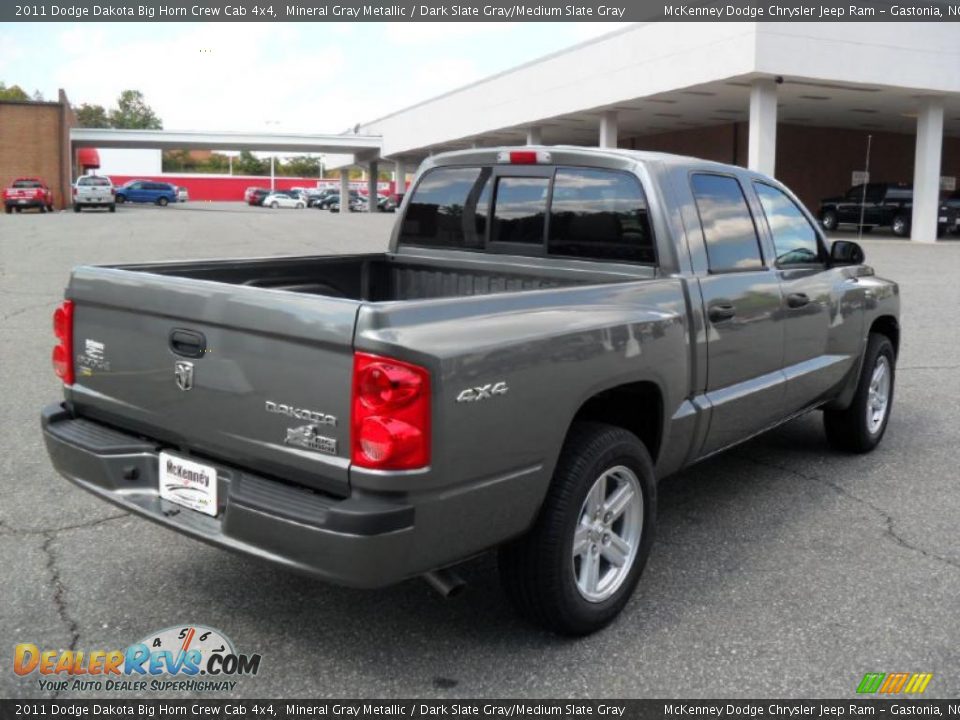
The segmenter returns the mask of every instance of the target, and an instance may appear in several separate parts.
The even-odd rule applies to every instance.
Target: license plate
[[[217,516],[217,473],[214,467],[178,457],[162,451],[159,456],[159,491],[162,498],[197,511],[213,516]]]
[[[19,199],[18,202],[20,204],[26,204],[27,201],[24,199]]]
[[[941,216],[938,218],[938,222],[942,223],[946,223],[947,221],[947,217],[945,216]]]

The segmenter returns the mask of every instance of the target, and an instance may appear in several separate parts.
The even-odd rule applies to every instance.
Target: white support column
[[[532,126],[527,129],[527,134],[526,145],[542,145],[542,130],[540,126]]]
[[[376,213],[378,210],[378,163],[375,161],[370,161],[368,168],[368,213]]]
[[[406,169],[403,161],[398,159],[395,163],[395,194],[396,198],[402,198],[406,191]]]
[[[942,98],[930,98],[922,102],[917,119],[916,145],[913,190],[913,207],[911,231],[911,240],[917,242],[937,242],[937,220],[939,205],[940,182],[944,120],[944,107]]]
[[[754,81],[751,88],[749,114],[748,168],[773,177],[775,171],[777,118],[777,90],[775,81],[771,79],[760,79]]]
[[[618,145],[618,115],[616,111],[605,111],[601,117],[599,136],[599,147],[604,148],[616,148]]]
[[[350,169],[348,165],[340,170],[340,206],[341,214],[349,214],[349,196],[350,198],[349,173]]]
[[[275,190],[275,156],[271,155],[270,160],[270,184],[271,190]]]

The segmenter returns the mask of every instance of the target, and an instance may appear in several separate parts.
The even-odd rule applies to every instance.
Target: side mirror
[[[853,241],[841,240],[837,240],[833,242],[830,251],[830,259],[832,265],[859,265],[864,263],[865,257],[863,250],[859,244]]]

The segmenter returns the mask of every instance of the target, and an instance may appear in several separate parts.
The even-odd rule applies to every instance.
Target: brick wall
[[[65,95],[60,90],[60,102],[29,103],[0,101],[0,187],[6,187],[17,177],[40,177],[53,189],[55,206],[63,209],[69,201],[72,171],[69,147],[69,130],[75,123],[75,117]]]

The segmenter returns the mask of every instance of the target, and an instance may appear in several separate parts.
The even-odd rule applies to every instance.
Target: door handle
[[[791,308],[800,308],[805,306],[810,303],[810,299],[805,293],[795,293],[787,295],[787,305]]]
[[[206,340],[203,334],[195,331],[180,329],[175,329],[170,333],[169,340],[170,348],[175,354],[187,357],[196,358],[202,357],[206,351]]]
[[[716,304],[711,306],[708,311],[708,318],[713,322],[719,322],[731,319],[735,316],[735,307],[731,304]]]

